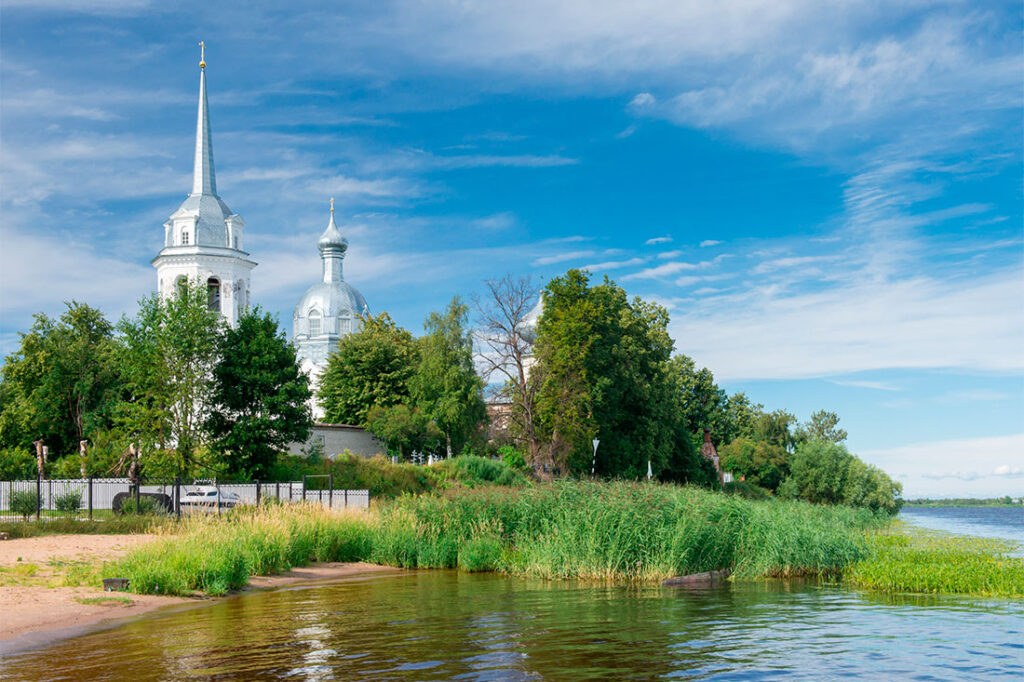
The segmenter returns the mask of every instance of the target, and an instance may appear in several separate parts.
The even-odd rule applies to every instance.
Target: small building
[[[288,446],[289,454],[309,456],[314,453],[329,459],[345,452],[365,457],[371,457],[377,455],[387,455],[387,450],[383,443],[363,427],[352,425],[331,424],[315,422],[309,437],[304,443],[293,443]]]

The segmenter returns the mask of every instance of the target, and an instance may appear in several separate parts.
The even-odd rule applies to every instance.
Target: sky
[[[251,296],[290,330],[292,306],[320,273],[315,241],[327,223],[330,197],[349,245],[344,274],[371,305],[418,334],[426,315],[508,273],[542,282],[579,266],[669,310],[675,348],[713,371],[722,388],[805,420],[819,408],[838,412],[852,451],[902,481],[905,497],[1024,495],[1024,223],[1022,193],[1024,59],[1020,2],[740,0],[728,3],[588,0],[450,1],[171,3],[142,0],[3,0],[0,48],[0,353],[11,353],[36,313],[60,314],[65,300],[85,301],[117,320],[157,286],[151,260],[162,245],[164,222],[190,190],[200,41],[205,41],[211,125],[219,194],[246,222],[247,248],[255,262]]]

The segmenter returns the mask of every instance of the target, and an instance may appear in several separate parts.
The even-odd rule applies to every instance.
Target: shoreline
[[[33,572],[22,580],[16,567],[54,566],[55,562],[82,561],[113,558],[152,540],[153,536],[141,535],[119,536],[68,535],[27,538],[0,542],[0,569],[13,579],[0,586],[0,658],[49,645],[57,641],[119,626],[158,611],[162,612],[200,607],[258,590],[270,590],[342,579],[352,579],[379,574],[405,574],[402,569],[363,563],[328,562],[301,567],[274,576],[251,576],[248,587],[221,597],[198,596],[191,597],[143,595],[127,592],[104,592],[100,587],[76,586],[51,586],[45,582],[46,573],[37,577]]]

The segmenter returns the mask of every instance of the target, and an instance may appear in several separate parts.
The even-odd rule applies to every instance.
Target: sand
[[[52,561],[109,559],[121,556],[132,548],[154,540],[152,535],[54,535],[32,538],[0,541],[0,567],[11,570],[18,565],[33,564],[39,568],[33,577],[6,579],[19,584],[0,584],[0,655],[44,645],[57,640],[136,617],[162,607],[198,605],[211,601],[209,597],[189,598],[104,592],[100,587],[49,587],[56,569],[48,564]],[[297,569],[277,576],[253,576],[250,589],[270,589],[303,582],[353,577],[369,573],[397,573],[397,569],[361,563],[325,563]],[[97,604],[81,603],[75,600],[112,596],[129,598],[131,603],[112,601]]]

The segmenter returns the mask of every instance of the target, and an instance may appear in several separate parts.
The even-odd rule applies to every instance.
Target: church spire
[[[342,263],[349,244],[336,225],[334,215],[334,201],[332,197],[331,202],[329,224],[317,242],[317,246],[320,251],[323,264],[323,282],[339,282],[343,280],[342,269]]]
[[[205,71],[205,43],[200,42],[201,52],[200,69],[201,69],[195,153],[192,195],[210,195],[217,196],[211,135],[207,99]]]

